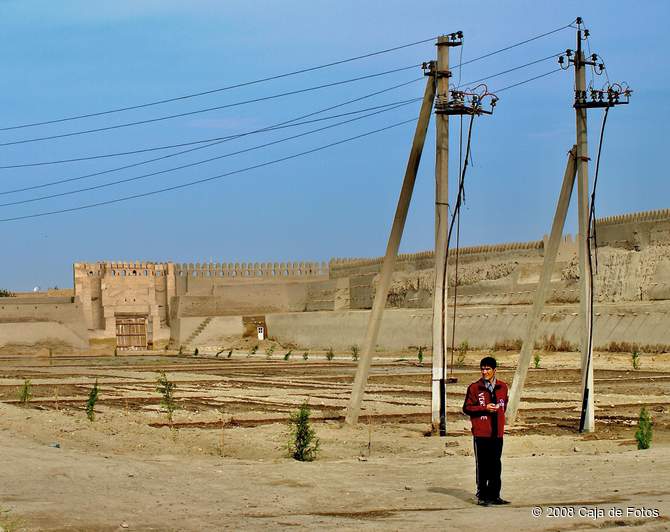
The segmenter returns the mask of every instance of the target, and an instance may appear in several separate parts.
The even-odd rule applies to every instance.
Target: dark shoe
[[[477,505],[482,506],[490,506],[491,502],[485,499],[477,499]]]
[[[489,504],[498,505],[503,505],[510,504],[510,501],[505,500],[499,497],[496,498],[489,501],[488,500]]]

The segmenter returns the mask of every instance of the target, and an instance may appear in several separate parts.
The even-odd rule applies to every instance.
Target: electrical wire
[[[0,143],[0,147],[45,141],[107,131],[147,124],[209,112],[219,110],[276,99],[281,97],[290,96],[341,85],[391,74],[407,70],[421,66],[419,63],[407,66],[376,73],[300,89],[289,91],[268,96],[260,97],[223,105],[158,117],[91,129],[71,132],[54,135],[18,140],[8,142]]]
[[[5,203],[0,203],[0,207],[5,207],[35,202],[101,189],[120,184],[138,181],[143,179],[205,164],[210,162],[253,151],[299,138],[329,129],[400,108],[423,99],[419,97],[379,110],[357,117],[280,139],[210,158],[158,171],[122,179],[110,182],[64,192],[58,193]]]
[[[580,418],[579,431],[583,432],[586,422],[586,413],[590,392],[588,381],[592,354],[593,342],[594,315],[593,311],[594,299],[594,278],[591,248],[592,244],[591,239],[593,238],[593,244],[595,251],[597,257],[597,244],[595,230],[596,221],[595,214],[595,200],[604,133],[609,107],[606,107],[601,127],[593,190],[591,196],[591,203],[587,225],[587,235],[586,235],[588,274],[590,303],[589,319],[590,323],[588,341],[588,347],[586,359],[583,396]],[[593,236],[591,234],[591,227],[593,224]],[[596,270],[597,268],[597,258],[596,259]]]
[[[561,71],[562,69],[558,68],[553,70],[527,79],[499,89],[492,91],[493,93],[497,94],[504,91],[514,88],[533,81],[547,76],[554,73]]]
[[[358,60],[367,58],[425,43],[436,39],[432,36],[431,38],[396,46],[382,50],[324,64],[312,67],[305,68],[281,74],[239,83],[213,89],[145,103],[85,114],[71,116],[45,121],[2,127],[0,131],[4,131],[58,123],[75,120],[100,116],[126,111],[139,109],[216,93],[288,77],[335,66]]]
[[[134,110],[211,94],[252,85],[326,68],[390,52],[428,42],[436,38],[431,38],[413,42],[358,56],[325,64],[249,81],[200,92],[130,106],[122,107],[56,119],[2,127],[0,131],[6,131],[39,126],[66,122],[81,119],[107,115],[120,112]],[[553,34],[572,26],[574,21],[569,24],[524,40],[493,51],[467,61],[458,63],[455,68],[464,66]]]
[[[36,185],[29,186],[6,191],[1,191],[0,195],[5,195],[44,188],[61,184],[68,182],[76,181],[107,174],[132,168],[192,152],[214,146],[229,141],[226,139],[203,146],[200,146],[170,154],[125,165],[118,167],[70,178],[66,178]],[[262,131],[287,124],[313,116],[373,97],[410,84],[425,78],[421,77],[404,83],[398,84],[351,99],[287,120],[257,130]]]
[[[104,158],[118,157],[148,152],[182,147],[192,145],[224,140],[234,139],[244,136],[261,132],[270,131],[280,126],[269,126],[269,127],[254,130],[246,133],[221,137],[217,137],[188,142],[174,144],[105,154],[92,155],[65,159],[16,164],[0,166],[0,170],[59,164],[71,163]],[[469,85],[492,79],[499,76],[560,56],[564,52],[560,52],[543,58],[528,62],[518,66],[465,83],[458,85]],[[395,88],[413,83],[422,79],[421,77],[393,87]]]
[[[225,141],[232,140],[255,134],[274,131],[281,129],[289,128],[350,115],[390,106],[401,102],[390,103],[329,116],[300,122],[295,122],[261,128],[242,133],[193,141],[147,148],[138,149],[122,152],[85,156],[74,158],[49,161],[45,161],[12,165],[0,166],[0,170],[7,169],[12,169],[78,162],[107,158],[117,157],[177,148],[199,144],[209,143],[218,144],[216,141]],[[423,78],[417,78],[418,81]]]
[[[220,179],[256,169],[265,167],[296,158],[314,153],[339,145],[410,123],[417,122],[418,116],[411,119],[395,123],[385,127],[370,131],[308,150],[277,159],[272,160],[229,172],[156,190],[131,195],[95,203],[81,205],[74,207],[0,219],[0,222],[5,222],[23,220],[70,212],[78,211],[102,206],[159,194],[165,192],[177,190]]]
[[[575,21],[573,20],[571,23],[566,25],[519,42],[513,44],[500,49],[496,50],[475,58],[462,63],[456,66],[463,66],[492,56],[503,52],[539,39],[550,35],[556,33],[572,26]]]
[[[460,84],[459,85],[463,85],[467,86],[489,80],[493,78],[519,70],[526,67],[560,56],[565,52],[561,52],[559,53],[550,55],[543,58],[532,61],[509,69],[499,72],[495,74],[489,75],[476,80]]]

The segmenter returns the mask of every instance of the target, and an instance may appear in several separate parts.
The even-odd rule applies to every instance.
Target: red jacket
[[[485,386],[483,378],[470,384],[467,390],[463,406],[463,412],[471,418],[472,430],[472,434],[477,437],[495,437],[502,438],[504,433],[505,419],[505,413],[508,402],[508,385],[502,381],[496,379],[496,383],[494,389],[495,399],[494,401],[492,395]],[[500,408],[495,412],[489,412],[485,406],[490,403],[500,404]]]

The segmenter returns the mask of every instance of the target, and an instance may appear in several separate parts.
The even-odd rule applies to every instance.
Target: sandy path
[[[670,449],[664,445],[644,452],[633,450],[607,454],[588,453],[524,455],[528,437],[510,437],[504,464],[504,495],[514,502],[510,507],[481,508],[473,505],[473,458],[457,455],[438,458],[408,456],[324,461],[303,464],[288,460],[265,462],[203,457],[156,456],[152,458],[82,452],[78,450],[51,448],[5,430],[0,433],[2,476],[0,502],[23,520],[28,530],[119,531],[123,522],[129,530],[254,530],[269,529],[410,530],[466,530],[489,515],[507,530],[579,530],[637,523],[640,530],[670,530]],[[600,507],[606,515],[599,518],[532,518],[531,507],[561,505],[593,511]],[[611,506],[659,509],[661,518],[606,517]],[[436,450],[444,448],[443,439],[429,438]]]

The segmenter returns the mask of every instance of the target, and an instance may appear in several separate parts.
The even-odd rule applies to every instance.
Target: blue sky
[[[604,58],[611,81],[626,81],[635,90],[631,105],[615,108],[608,118],[597,198],[598,216],[670,207],[665,152],[670,110],[665,28],[670,20],[670,4],[661,0],[640,2],[633,12],[628,2],[614,1],[602,6],[577,2],[514,1],[473,3],[461,1],[188,1],[117,1],[113,2],[0,0],[2,67],[0,78],[0,127],[61,118],[189,94],[323,64],[459,30],[465,32],[465,47],[452,50],[451,64],[467,60],[564,25],[581,15],[591,31],[590,48]],[[178,262],[324,260],[334,257],[383,255],[414,128],[409,124],[306,156],[173,192],[78,212],[0,223],[3,259],[0,263],[0,286],[17,290],[72,285],[71,263],[75,261],[145,260]],[[502,93],[494,115],[476,119],[473,136],[473,165],[468,172],[460,242],[465,245],[538,239],[549,230],[568,151],[574,142],[573,73],[566,70]],[[0,147],[0,166],[111,153],[248,132],[421,77],[418,68],[307,93],[106,132]],[[0,143],[91,129],[228,104],[417,64],[434,57],[436,47],[430,42],[374,57],[270,82],[138,110],[37,127],[0,131]],[[416,117],[417,103],[318,133],[185,169],[97,190],[0,208],[0,219],[70,208],[218,175],[293,154]],[[263,144],[318,127],[326,122],[255,135],[127,170],[35,190],[0,195],[0,203],[15,202],[163,170]],[[419,251],[433,248],[434,140],[432,123],[400,251]],[[66,164],[0,170],[0,192],[86,175],[170,153],[174,150]],[[464,83],[575,47],[575,31],[568,29],[453,71],[455,79]],[[420,97],[425,83],[421,80],[330,113],[344,112]],[[553,69],[556,63],[546,61],[489,81],[489,89],[498,89]],[[454,198],[458,164],[459,120],[452,118],[450,187]],[[601,111],[590,113],[591,155],[595,158]],[[573,207],[566,231],[575,232],[577,211]]]

